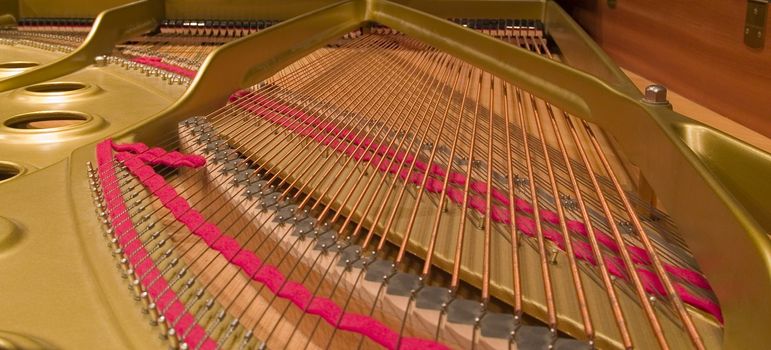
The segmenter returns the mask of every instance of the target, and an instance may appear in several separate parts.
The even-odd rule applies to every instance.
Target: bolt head
[[[651,104],[668,104],[667,95],[667,89],[662,85],[657,84],[653,84],[646,87],[644,101]]]

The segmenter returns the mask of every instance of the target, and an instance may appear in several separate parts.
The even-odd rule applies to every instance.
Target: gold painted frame
[[[91,65],[97,56],[110,54],[116,44],[139,34],[153,30],[158,27],[164,17],[164,8],[162,0],[142,0],[106,10],[100,13],[96,18],[92,28],[85,40],[75,51],[55,61],[20,74],[0,80],[0,92],[6,91],[64,76]],[[18,16],[18,4],[16,4],[15,13],[11,13],[14,1],[3,1],[4,6],[0,7],[0,14],[4,13]],[[9,17],[0,15],[0,25],[4,18]]]

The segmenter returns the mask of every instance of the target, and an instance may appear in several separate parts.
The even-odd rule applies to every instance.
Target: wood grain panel
[[[771,136],[771,39],[771,25],[766,28],[766,44],[762,50],[750,49],[743,44],[743,35],[746,1],[713,0],[707,1],[619,0],[613,9],[605,1],[579,0],[561,0],[561,5],[572,15],[618,64],[678,91],[683,95],[764,135]]]

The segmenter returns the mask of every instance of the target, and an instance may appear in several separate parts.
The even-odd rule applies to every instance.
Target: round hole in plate
[[[21,130],[50,131],[57,131],[63,129],[69,128],[83,124],[91,120],[91,117],[85,114],[75,112],[63,111],[47,111],[43,112],[38,112],[19,115],[11,118],[4,122],[5,126],[12,129]]]
[[[0,183],[10,180],[23,173],[22,167],[13,163],[7,162],[0,162]]]
[[[0,63],[0,69],[24,69],[34,67],[39,65],[39,63],[26,61],[14,61],[12,62],[4,62]]]
[[[34,93],[62,93],[75,91],[84,89],[88,86],[86,84],[73,82],[56,82],[52,83],[47,83],[32,85],[25,88],[26,91]]]

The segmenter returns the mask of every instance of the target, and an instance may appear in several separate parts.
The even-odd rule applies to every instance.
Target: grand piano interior
[[[116,0],[100,1],[0,0],[0,349],[262,349],[266,348],[513,349],[761,349],[771,342],[771,205],[771,120],[771,60],[767,0],[709,2],[542,0]]]

